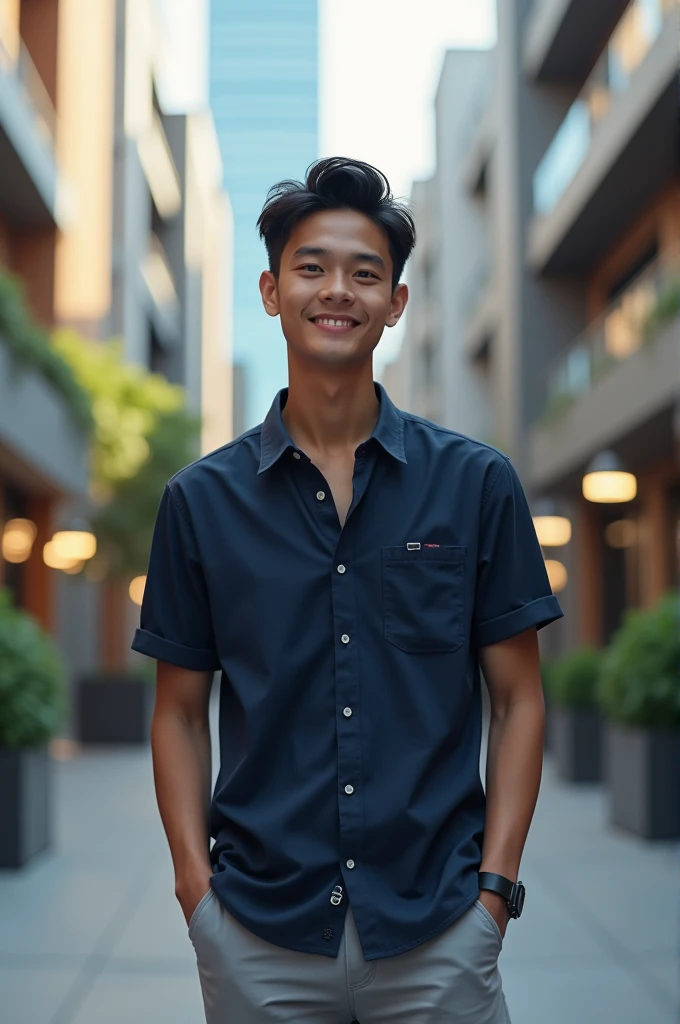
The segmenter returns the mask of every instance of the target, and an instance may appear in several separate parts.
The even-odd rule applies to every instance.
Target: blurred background
[[[524,483],[551,582],[567,615],[541,634],[548,722],[545,774],[522,869],[528,893],[525,917],[510,926],[500,964],[514,1024],[669,1024],[680,1019],[678,970],[680,786],[680,222],[679,12],[672,0],[327,0],[0,0],[0,1023],[5,1024],[199,1023],[202,1013],[194,956],[173,891],[172,870],[154,800],[148,739],[154,668],[128,650],[141,603],[151,532],[163,483],[181,467],[260,422],[286,377],[285,342],[262,309],[256,281],[267,260],[254,226],[268,187],[282,177],[300,178],[318,156],[341,153],[376,163],[413,207],[420,239],[406,273],[411,299],[403,323],[386,334],[376,353],[376,374],[400,407],[492,444],[511,457]]]

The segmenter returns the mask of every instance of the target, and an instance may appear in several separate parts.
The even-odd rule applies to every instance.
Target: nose
[[[321,300],[328,303],[348,303],[354,301],[354,295],[352,290],[350,281],[339,267],[336,272],[327,275],[324,281],[324,285],[320,293]]]

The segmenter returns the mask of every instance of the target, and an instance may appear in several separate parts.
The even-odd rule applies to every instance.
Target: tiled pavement
[[[40,857],[20,873],[0,873],[0,1024],[201,1024],[203,1017],[193,954],[173,891],[171,867],[155,805],[149,752],[95,752],[55,764],[56,815],[54,852]],[[549,762],[521,873],[528,888],[526,916],[510,925],[500,963],[513,1024],[678,1024],[679,1016],[678,937],[680,922],[680,861],[677,844],[647,844],[605,828],[605,799],[599,787],[576,788],[556,783]]]

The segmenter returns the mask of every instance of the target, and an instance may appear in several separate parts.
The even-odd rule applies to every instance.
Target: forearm
[[[168,841],[175,871],[176,885],[189,878],[210,872],[208,816],[211,791],[211,743],[208,723],[191,723],[178,709],[157,709],[154,714],[151,733],[154,775],[158,806]]]
[[[541,693],[520,698],[510,703],[505,711],[493,713],[489,732],[486,779],[487,810],[481,870],[498,873],[513,880],[517,880],[521,858],[538,796],[542,769],[545,710]]]

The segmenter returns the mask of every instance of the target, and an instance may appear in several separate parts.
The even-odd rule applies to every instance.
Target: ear
[[[267,314],[273,317],[277,316],[280,312],[277,280],[271,271],[263,271],[260,277],[259,284],[263,305]]]
[[[408,288],[406,284],[400,283],[395,289],[392,296],[390,307],[386,320],[386,327],[394,327],[399,320],[405,309],[408,299]]]

